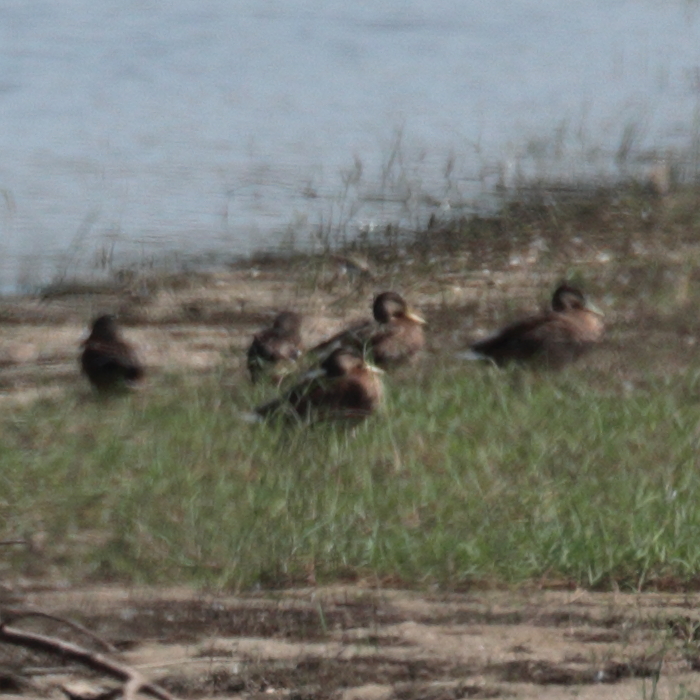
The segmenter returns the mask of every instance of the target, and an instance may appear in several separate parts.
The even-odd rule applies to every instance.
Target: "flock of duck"
[[[424,319],[411,310],[404,299],[396,292],[386,291],[376,296],[373,303],[373,319],[351,326],[307,351],[317,365],[292,387],[281,393],[276,399],[257,408],[256,415],[262,419],[281,414],[307,419],[313,416],[334,417],[363,417],[371,414],[382,400],[382,374],[399,366],[414,364],[425,346]],[[561,283],[554,292],[550,311],[515,321],[492,335],[476,342],[460,357],[486,360],[501,366],[516,363],[556,369],[578,358],[602,338],[604,327],[602,312],[587,300],[581,291],[568,283]],[[93,322],[90,335],[84,342],[80,359],[83,372],[98,392],[110,392],[141,380],[145,373],[133,347],[121,337],[115,318],[104,314]],[[302,357],[301,316],[294,311],[282,311],[275,319],[272,326],[255,334],[247,352],[247,367],[253,383],[269,377],[279,386],[284,375],[282,370]]]

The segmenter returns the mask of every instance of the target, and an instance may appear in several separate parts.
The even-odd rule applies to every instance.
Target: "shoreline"
[[[588,195],[581,200],[513,202],[496,217],[431,221],[423,232],[403,232],[387,227],[384,243],[357,242],[338,252],[263,255],[213,271],[166,272],[135,269],[116,271],[108,281],[95,285],[74,280],[48,286],[38,294],[0,298],[0,396],[22,397],[65,386],[78,378],[77,354],[90,320],[100,313],[116,313],[150,372],[212,371],[224,361],[229,369],[239,369],[249,339],[281,309],[292,308],[304,315],[303,335],[308,348],[351,320],[369,316],[372,297],[382,290],[397,289],[428,318],[428,353],[462,349],[469,342],[520,313],[529,313],[546,304],[556,281],[571,276],[606,307],[609,329],[617,322],[660,328],[654,316],[676,314],[678,329],[665,328],[692,348],[697,333],[688,316],[695,283],[694,263],[700,260],[700,219],[694,202],[700,199],[698,188],[686,188],[666,197],[639,188]],[[644,308],[634,286],[641,282],[653,286],[641,295],[661,294],[664,309]]]

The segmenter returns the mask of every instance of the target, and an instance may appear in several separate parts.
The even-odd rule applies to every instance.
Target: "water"
[[[614,177],[642,168],[660,154],[681,159],[700,130],[700,7],[689,0],[574,0],[563,5],[559,0],[415,0],[347,3],[334,0],[175,0],[166,4],[143,0],[68,0],[58,3],[29,0],[4,0],[0,9],[0,289],[39,284],[58,274],[108,269],[132,261],[146,262],[173,251],[219,251],[235,257],[256,250],[370,231],[389,220],[417,226],[433,211],[485,206],[496,184],[513,185],[522,177]]]

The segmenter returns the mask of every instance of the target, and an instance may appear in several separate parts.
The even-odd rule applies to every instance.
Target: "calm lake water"
[[[233,257],[254,251],[371,231],[388,220],[416,226],[433,212],[487,207],[495,185],[513,186],[523,177],[604,178],[644,171],[656,157],[683,158],[700,134],[700,6],[690,0],[500,0],[388,0],[348,3],[335,0],[175,0],[171,2],[82,0],[4,0],[0,5],[0,277],[3,291],[44,282],[62,271],[83,273],[180,252],[222,251]]]

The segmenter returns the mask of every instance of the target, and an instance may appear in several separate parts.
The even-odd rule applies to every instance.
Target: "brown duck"
[[[350,327],[313,348],[313,352],[322,354],[338,347],[349,348],[361,353],[369,352],[376,366],[383,369],[390,369],[410,362],[417,358],[419,352],[423,349],[425,342],[423,327],[426,321],[410,310],[405,301],[397,292],[387,291],[376,296],[373,303],[374,322],[369,320]]]
[[[114,316],[110,315],[102,315],[93,321],[90,335],[82,344],[83,348],[80,359],[82,370],[94,387],[100,391],[108,391],[128,387],[129,383],[142,379],[144,375],[144,370],[133,349],[128,343],[121,338]]]
[[[263,418],[281,414],[306,419],[313,417],[324,418],[363,418],[371,415],[380,403],[383,395],[383,388],[378,369],[367,364],[361,357],[346,349],[337,348],[321,364],[319,369],[308,373],[305,379],[279,399],[264,405],[256,409],[256,414]]]
[[[588,301],[580,290],[566,283],[561,283],[553,293],[551,311],[512,323],[493,335],[471,345],[471,351],[462,356],[471,359],[489,359],[499,366],[515,363],[531,364],[555,369],[575,360],[601,340],[604,330],[603,313]]]
[[[247,352],[247,366],[254,384],[264,376],[271,376],[278,384],[286,372],[278,371],[288,362],[295,362],[301,354],[301,316],[297,313],[290,311],[283,311],[277,315],[271,327],[265,329],[254,335],[253,340]]]

